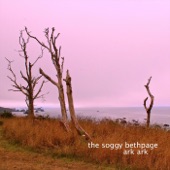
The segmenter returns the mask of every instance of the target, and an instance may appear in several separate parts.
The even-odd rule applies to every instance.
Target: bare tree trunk
[[[28,68],[28,72],[27,70],[28,74],[28,88],[29,86],[28,91],[29,96],[28,97],[29,101],[28,116],[30,118],[34,118],[35,114],[34,116],[34,104],[33,91],[34,93],[32,82],[32,66],[30,62],[29,61]]]
[[[33,119],[34,117],[34,101],[31,97],[29,100],[28,116],[29,118]]]
[[[50,36],[49,33],[49,28],[45,29],[44,33],[47,40],[47,46],[46,44],[42,42],[34,36],[31,35],[30,32],[29,33],[27,29],[25,26],[25,30],[27,34],[30,38],[32,38],[38,42],[42,47],[48,50],[51,56],[51,59],[54,66],[56,70],[57,75],[57,81],[52,79],[49,75],[47,75],[40,67],[40,74],[42,75],[53,84],[57,87],[59,95],[59,100],[61,108],[62,120],[62,122],[65,127],[67,131],[71,131],[70,130],[68,122],[66,109],[65,102],[63,86],[62,81],[62,75],[63,71],[64,59],[65,58],[61,57],[61,47],[57,48],[56,43],[57,37],[58,39],[59,34],[56,35],[58,36],[54,36],[55,28],[52,28],[52,31]]]
[[[66,110],[65,99],[64,94],[63,87],[60,87],[59,92],[59,99],[60,105],[62,116],[62,123],[63,123],[65,128],[66,128],[67,131],[71,131],[70,127],[69,127],[67,114]]]
[[[59,98],[61,112],[62,116],[62,122],[67,132],[71,131],[70,127],[69,127],[67,115],[65,101],[63,86],[62,82],[60,77],[58,75],[58,83],[56,82],[50,77],[40,68],[40,70],[39,70],[41,75],[42,75],[53,84],[56,86],[57,86],[59,95],[58,100]]]
[[[67,93],[69,108],[71,119],[76,129],[80,135],[84,135],[88,141],[90,139],[91,141],[91,138],[87,132],[81,127],[77,119],[75,112],[73,97],[72,91],[71,78],[69,74],[69,72],[67,69],[66,77],[67,78],[63,80],[66,82],[67,89]]]
[[[147,107],[146,103],[148,99],[148,98],[147,96],[144,100],[144,107],[147,113],[147,119],[146,126],[149,127],[150,125],[151,112],[154,102],[154,97],[151,93],[149,87],[150,82],[152,77],[151,76],[148,80],[148,82],[145,86],[145,87],[150,98],[150,105]]]
[[[147,119],[146,126],[149,127],[150,125],[151,112],[147,112]]]

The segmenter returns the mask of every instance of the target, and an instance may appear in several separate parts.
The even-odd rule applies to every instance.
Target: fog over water
[[[104,108],[96,107],[93,107],[89,108],[76,108],[76,112],[77,116],[81,117],[85,117],[98,119],[107,118],[113,119],[122,118],[126,118],[126,120],[131,121],[134,119],[134,120],[138,120],[139,122],[143,123],[146,121],[144,120],[146,117],[146,111],[141,107],[102,107]],[[156,123],[161,124],[170,124],[170,107],[154,107],[151,113],[151,122],[152,124]],[[48,115],[55,118],[57,117],[61,117],[61,113],[59,108],[49,107],[48,108],[44,108],[44,112],[39,112],[35,114],[40,115]],[[16,115],[25,115],[22,113],[17,113],[15,112]]]

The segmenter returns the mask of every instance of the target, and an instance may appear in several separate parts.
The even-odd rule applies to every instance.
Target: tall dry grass
[[[102,144],[102,143],[106,144],[125,143],[123,142],[134,143],[138,142],[141,143],[157,143],[159,147],[153,150],[148,149],[148,155],[124,155],[123,152],[124,148],[120,150],[114,150],[98,147],[100,148],[88,148],[88,142],[84,140],[84,138],[77,135],[77,134],[73,127],[71,128],[73,129],[72,133],[67,133],[63,128],[59,120],[36,120],[33,124],[33,122],[24,118],[13,118],[4,121],[3,128],[4,133],[5,137],[9,139],[19,143],[25,146],[42,149],[52,149],[57,155],[72,156],[83,158],[84,160],[91,161],[101,164],[109,164],[120,169],[124,169],[126,167],[127,169],[160,170],[166,170],[170,169],[170,132],[162,129],[152,128],[147,129],[141,126],[137,127],[130,125],[123,126],[123,125],[114,122],[114,121],[106,119],[99,122],[91,119],[79,119],[80,123],[93,138],[93,143]]]

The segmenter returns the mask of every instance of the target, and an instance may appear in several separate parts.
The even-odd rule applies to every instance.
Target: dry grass
[[[166,170],[170,169],[170,132],[162,129],[158,129],[154,128],[147,129],[141,126],[137,127],[130,125],[125,126],[118,124],[111,120],[103,120],[99,122],[93,120],[87,119],[80,119],[80,123],[87,131],[91,135],[93,139],[93,143],[97,143],[100,144],[100,148],[88,148],[88,142],[82,137],[78,136],[74,129],[72,133],[68,134],[62,127],[59,120],[36,120],[33,124],[33,122],[24,118],[13,118],[4,121],[3,128],[4,134],[7,139],[12,140],[21,144],[27,146],[37,149],[44,150],[44,149],[51,150],[57,155],[62,156],[69,156],[83,158],[84,160],[91,161],[101,164],[109,164],[120,169],[124,169],[126,167],[127,169],[160,170]],[[137,155],[136,153],[133,155],[124,155],[123,153],[124,147],[120,150],[101,148],[102,143],[114,144],[115,143],[125,143],[123,142],[134,143],[138,142],[141,143],[157,143],[159,147],[153,150],[148,149],[148,155]]]

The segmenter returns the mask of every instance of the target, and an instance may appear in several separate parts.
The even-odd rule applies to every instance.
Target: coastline
[[[76,107],[75,110],[78,117],[87,118],[97,119],[100,120],[104,118],[115,120],[121,118],[121,119],[126,118],[127,121],[130,121],[135,120],[143,124],[144,122],[145,124],[146,113],[143,107]],[[159,124],[161,125],[166,124],[170,124],[170,107],[166,106],[168,107],[154,107],[152,112],[151,113],[151,124]],[[48,115],[52,118],[56,118],[61,116],[60,108],[56,107],[42,107],[44,108],[44,112],[38,112],[35,114],[44,116]],[[26,116],[21,112],[12,112],[16,115],[23,116]]]

